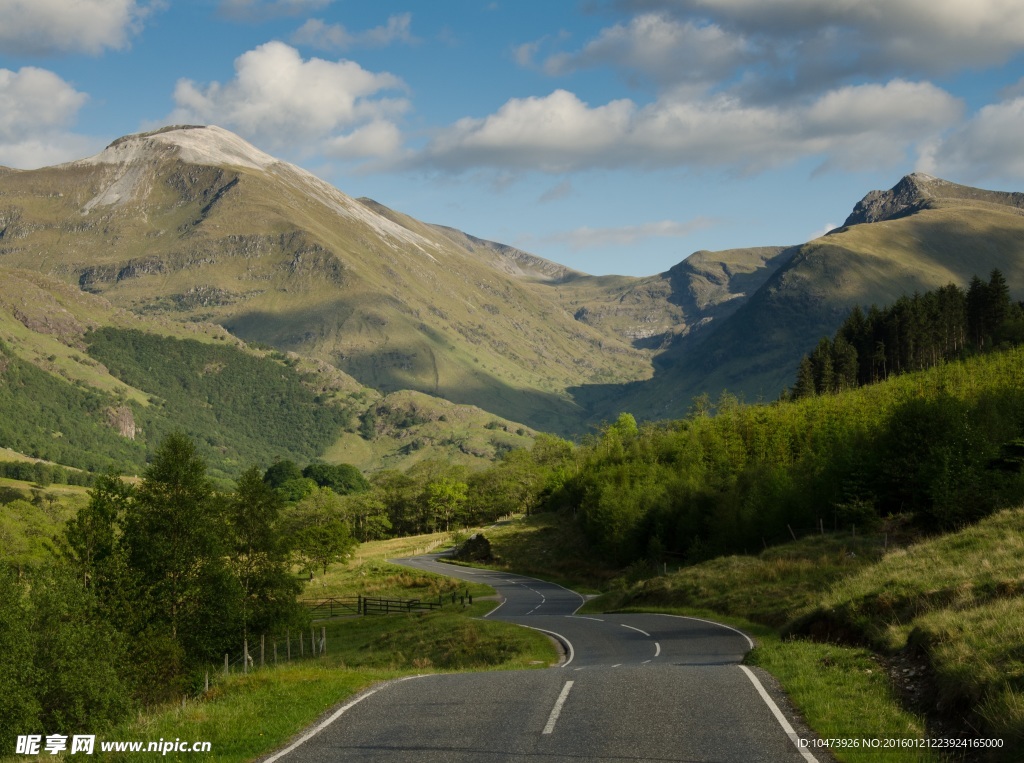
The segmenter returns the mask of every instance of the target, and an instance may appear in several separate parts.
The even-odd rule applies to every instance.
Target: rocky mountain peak
[[[973,204],[979,202],[1024,210],[1024,194],[1018,193],[985,190],[958,184],[920,172],[916,172],[905,176],[892,188],[886,191],[877,190],[869,192],[855,207],[843,226],[884,221],[904,217],[941,202],[949,202]]]
[[[279,162],[275,158],[258,149],[234,133],[217,126],[176,125],[149,132],[124,136],[112,142],[103,152],[80,162],[84,164],[132,164],[143,161],[174,157],[191,164],[218,166],[230,166],[254,169],[264,169]]]
[[[894,187],[886,191],[874,190],[865,195],[855,206],[852,212],[846,220],[844,226],[883,221],[905,216],[921,209],[932,195],[931,188],[936,182],[944,182],[924,173],[913,173],[903,177]]]

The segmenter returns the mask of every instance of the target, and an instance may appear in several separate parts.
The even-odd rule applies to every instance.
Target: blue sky
[[[358,2],[351,0],[0,0],[0,164],[26,169],[92,155],[121,135],[175,123],[220,124],[268,152],[309,169],[353,196],[367,196],[407,214],[522,248],[589,273],[647,275],[664,271],[696,250],[801,243],[841,223],[859,197],[914,170],[993,189],[1024,190],[1024,4],[1016,0],[657,0]]]

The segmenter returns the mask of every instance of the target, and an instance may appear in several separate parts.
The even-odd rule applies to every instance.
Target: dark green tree
[[[114,573],[112,567],[118,533],[134,493],[132,486],[113,471],[97,478],[90,492],[90,500],[66,526],[65,539],[74,564],[80,572],[84,587],[93,587],[98,583],[110,582]]]
[[[290,480],[301,479],[303,475],[302,471],[293,460],[279,460],[270,466],[266,471],[263,478],[268,484],[275,488],[279,488]]]
[[[0,563],[0,749],[8,753],[13,752],[17,735],[39,727],[42,709],[37,698],[37,685],[39,678],[36,666],[36,640],[32,631],[31,615],[27,599],[27,584],[15,574],[14,570]]]
[[[295,613],[296,597],[302,588],[289,569],[290,549],[282,518],[283,499],[280,493],[264,480],[258,467],[252,467],[239,478],[235,492],[227,500],[227,513],[230,547],[229,563],[241,592],[241,625],[244,637],[253,632],[267,632],[275,626],[289,621]]]
[[[128,564],[137,572],[141,585],[156,608],[160,623],[168,629],[172,640],[177,641],[186,633],[199,634],[198,614],[212,601],[207,590],[216,578],[215,569],[222,567],[226,543],[226,526],[210,480],[206,477],[206,466],[192,442],[184,434],[176,433],[167,437],[159,446],[127,511],[122,539],[126,549]]]
[[[362,492],[369,489],[369,483],[357,468],[349,464],[328,464],[320,462],[316,462],[306,466],[301,475],[312,480],[320,487],[328,487],[340,496],[358,492]]]

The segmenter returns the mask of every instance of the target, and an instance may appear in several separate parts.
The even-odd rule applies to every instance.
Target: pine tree
[[[793,400],[814,396],[816,391],[814,368],[811,358],[805,354],[801,360],[791,395]]]

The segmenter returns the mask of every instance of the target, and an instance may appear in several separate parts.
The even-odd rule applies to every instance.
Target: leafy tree
[[[307,497],[313,493],[318,487],[315,481],[306,477],[300,477],[296,479],[291,479],[283,483],[278,489],[284,500],[294,503]]]
[[[229,529],[230,566],[241,590],[241,623],[244,638],[254,630],[267,631],[277,623],[289,620],[293,614],[296,596],[302,588],[289,571],[289,549],[282,519],[283,500],[280,493],[264,480],[258,467],[253,467],[242,474],[235,491],[227,500],[227,514]]]
[[[42,709],[37,697],[38,670],[35,657],[36,643],[33,632],[25,582],[17,577],[10,568],[0,564],[0,749],[9,753],[15,749],[16,736],[30,729],[39,728]]]
[[[353,526],[353,533],[356,539],[361,542],[386,538],[392,529],[392,525],[387,513],[387,507],[381,495],[376,491],[367,491],[345,496],[344,501],[344,513],[351,519]]]
[[[127,508],[123,538],[130,566],[138,572],[143,587],[157,606],[161,622],[168,627],[172,639],[177,640],[180,633],[198,628],[196,617],[203,603],[210,603],[206,587],[211,584],[210,569],[222,565],[226,531],[210,481],[206,475],[206,465],[191,441],[180,432],[167,437],[157,450],[132,501]]]
[[[275,488],[280,488],[287,482],[293,480],[300,479],[304,476],[301,469],[292,460],[279,460],[274,463],[267,469],[263,478],[265,482]]]
[[[367,490],[370,486],[369,483],[357,468],[349,464],[329,464],[318,462],[308,465],[302,472],[302,476],[311,479],[320,487],[328,487],[339,495],[346,495]]]
[[[41,726],[49,733],[65,733],[85,729],[100,729],[121,718],[132,706],[127,684],[122,673],[127,663],[122,636],[103,615],[95,598],[68,569],[52,565],[34,578],[30,594],[36,675],[36,695],[39,701]]]
[[[112,559],[116,549],[117,532],[126,514],[134,492],[130,484],[123,481],[114,471],[98,478],[90,492],[90,503],[81,509],[68,523],[65,530],[65,539],[73,560],[82,575],[83,585],[88,588],[97,580],[110,580]]]
[[[468,485],[464,482],[445,476],[427,483],[424,490],[424,500],[429,514],[435,523],[438,519],[443,520],[445,532],[449,531],[453,522],[459,518],[460,512],[466,502]]]
[[[320,567],[325,575],[327,567],[331,564],[345,559],[356,544],[343,514],[343,505],[339,497],[329,489],[316,487],[312,493],[298,502],[290,512],[289,521],[294,549],[305,569],[310,570]]]

